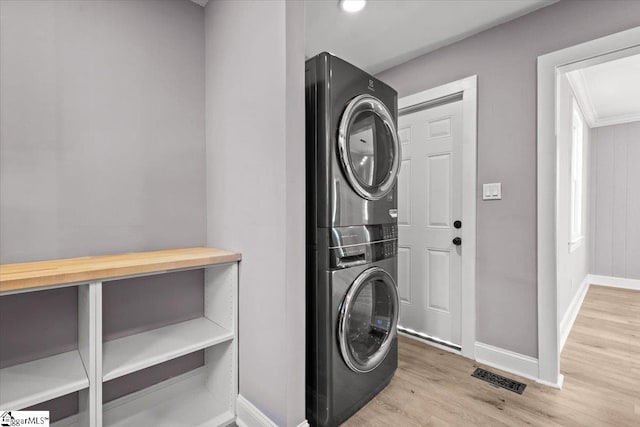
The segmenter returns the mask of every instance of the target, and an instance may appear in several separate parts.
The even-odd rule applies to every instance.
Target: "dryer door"
[[[382,198],[393,188],[399,169],[401,158],[400,147],[393,117],[384,104],[375,97],[368,95],[360,95],[352,100],[345,109],[339,125],[338,144],[339,154],[344,171],[352,187],[360,196],[369,200],[377,200]]]
[[[340,308],[338,330],[340,348],[342,356],[346,364],[354,371],[363,373],[375,369],[385,358],[390,349],[396,333],[399,306],[397,288],[393,279],[386,271],[379,267],[373,267],[366,270],[359,275],[350,287]]]

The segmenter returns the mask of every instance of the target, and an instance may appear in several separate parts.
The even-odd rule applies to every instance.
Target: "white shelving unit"
[[[198,369],[115,400],[104,405],[102,425],[112,427],[163,426],[213,426],[226,425],[235,420],[235,400],[237,396],[237,294],[237,264],[224,264],[206,268],[204,288],[204,317],[179,323],[103,343],[103,382],[200,350],[205,349],[205,365]]]
[[[73,263],[86,263],[92,279],[69,284],[78,288],[78,350],[52,356],[0,370],[0,409],[18,410],[75,392],[79,392],[79,414],[52,424],[57,427],[78,426],[86,427],[193,426],[224,426],[235,421],[235,404],[238,392],[237,355],[237,308],[239,255],[210,248],[194,248],[184,250],[166,251],[72,260],[60,260],[61,269],[69,266],[69,277],[77,278],[80,268]],[[188,269],[204,268],[204,316],[103,343],[102,330],[102,288],[110,285],[109,281],[151,274],[161,274],[185,269],[185,263]],[[104,383],[188,354],[204,349],[205,366],[103,404],[102,387]],[[20,292],[32,292],[50,288],[39,272],[52,270],[32,263],[3,266],[0,272],[0,296]],[[30,282],[20,280],[31,267],[34,272]],[[60,278],[60,273],[51,271],[51,277]],[[159,252],[172,252],[167,255]]]

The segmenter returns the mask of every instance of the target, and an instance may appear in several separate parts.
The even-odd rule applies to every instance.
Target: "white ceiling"
[[[427,1],[405,0],[369,0],[363,11],[353,14],[346,13],[339,9],[337,0],[305,0],[306,57],[311,57],[323,51],[328,51],[374,74],[482,31],[556,2],[558,0],[431,0]]]
[[[590,127],[597,127],[636,121],[640,121],[640,54],[637,54],[580,69],[567,73],[570,82],[585,118]]]

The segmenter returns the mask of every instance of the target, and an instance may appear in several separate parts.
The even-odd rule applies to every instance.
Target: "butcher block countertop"
[[[188,248],[85,257],[0,265],[0,292],[8,292],[48,286],[103,280],[153,273],[159,273],[177,270],[241,261],[241,254],[220,249],[205,247]]]

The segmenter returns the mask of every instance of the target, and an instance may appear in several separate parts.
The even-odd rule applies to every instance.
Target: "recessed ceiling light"
[[[340,0],[339,5],[342,10],[350,13],[354,13],[360,11],[365,8],[366,0]]]

